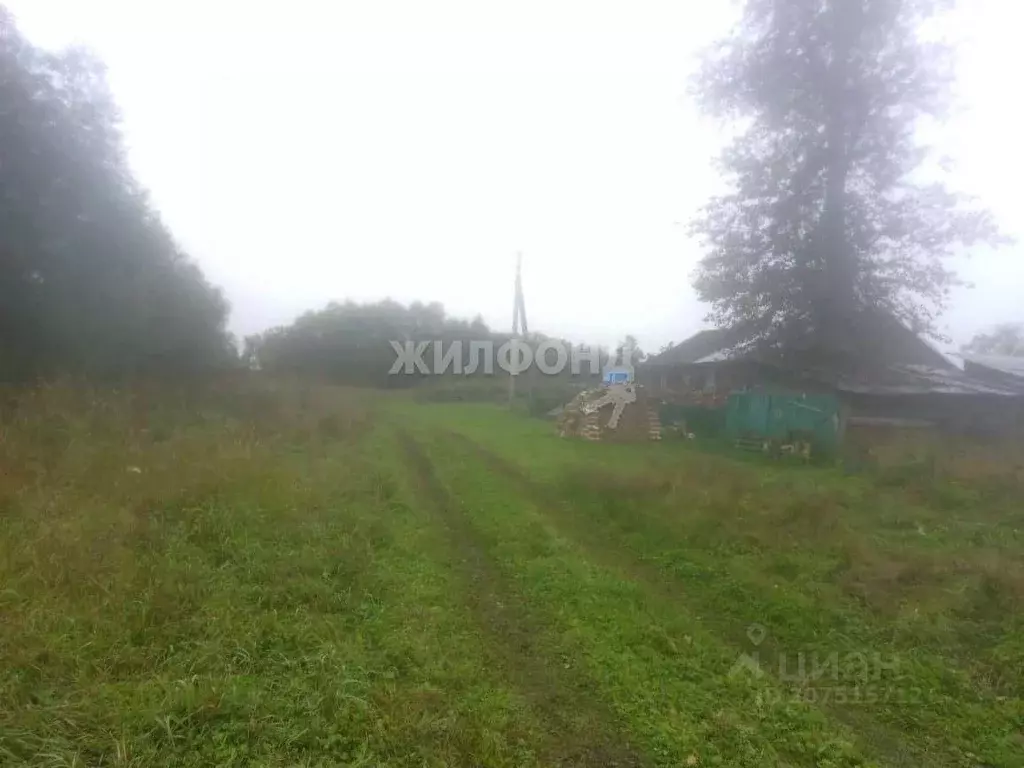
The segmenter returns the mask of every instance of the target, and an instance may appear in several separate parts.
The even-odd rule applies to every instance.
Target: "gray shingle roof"
[[[967,362],[985,368],[1013,376],[1024,378],[1024,357],[1014,356],[963,353],[959,356]]]

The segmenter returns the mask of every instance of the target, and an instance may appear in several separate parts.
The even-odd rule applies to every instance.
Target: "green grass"
[[[559,439],[550,424],[483,405],[425,404],[321,387],[233,382],[205,392],[102,392],[65,383],[16,397],[3,414],[0,491],[0,765],[696,766],[1024,766],[1024,561],[1021,550],[1022,511],[1007,492],[822,468],[769,464],[704,453],[688,443],[606,445]],[[756,656],[761,675],[736,664]]]

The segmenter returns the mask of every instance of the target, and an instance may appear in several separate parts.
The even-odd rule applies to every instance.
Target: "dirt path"
[[[687,598],[684,585],[653,563],[647,562],[619,547],[609,547],[607,534],[598,526],[584,524],[568,502],[552,488],[531,478],[518,466],[489,448],[458,432],[447,432],[444,437],[466,455],[482,463],[493,472],[513,482],[525,498],[541,509],[563,534],[580,544],[594,561],[645,587],[649,596],[663,607]],[[824,711],[855,730],[894,766],[914,766],[920,764],[916,755],[896,731],[862,713],[835,706],[823,706]],[[717,624],[708,625],[724,642],[735,647],[738,654],[748,650],[745,643],[746,627],[725,622]],[[765,638],[758,647],[759,652],[770,660],[780,651],[771,638]],[[775,668],[770,661],[765,668]],[[672,536],[666,528],[665,537]]]
[[[524,696],[544,719],[549,731],[548,743],[541,747],[546,763],[555,766],[589,766],[606,768],[643,766],[648,762],[625,739],[613,713],[601,705],[587,682],[565,668],[542,643],[538,623],[521,597],[500,571],[488,553],[487,544],[473,528],[458,500],[451,495],[436,476],[429,458],[414,438],[404,432],[400,437],[406,457],[423,497],[446,528],[455,558],[453,565],[465,578],[470,607],[490,641],[490,646],[504,675]]]

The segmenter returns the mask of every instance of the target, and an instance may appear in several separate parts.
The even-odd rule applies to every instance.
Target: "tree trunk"
[[[844,331],[856,306],[856,269],[846,230],[846,189],[850,164],[848,151],[849,123],[849,78],[851,53],[862,24],[863,0],[832,0],[829,11],[832,40],[832,56],[825,74],[826,82],[826,186],[821,223],[821,256],[818,262],[822,284],[816,296],[816,313],[823,339],[830,348],[841,348]]]

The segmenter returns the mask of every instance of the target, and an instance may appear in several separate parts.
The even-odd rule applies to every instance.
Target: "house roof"
[[[688,364],[704,362],[713,362],[712,357],[717,360],[724,359],[737,341],[734,334],[727,329],[706,329],[699,332],[685,340],[676,344],[663,352],[648,358],[646,365],[669,365]]]
[[[963,353],[959,355],[965,362],[1005,374],[1024,379],[1024,357],[1014,356],[982,354]]]
[[[855,359],[888,366],[922,366],[942,370],[952,370],[957,367],[942,353],[890,313],[878,311],[860,313],[848,324],[848,343],[844,350]]]
[[[790,344],[796,350],[802,352],[827,346],[848,360],[859,362],[858,367],[872,367],[894,365],[915,365],[928,366],[941,370],[953,370],[956,366],[932,345],[909,329],[893,315],[878,311],[864,311],[848,323],[846,336],[828,345],[817,335],[810,330],[801,341]],[[743,341],[742,336],[731,329],[710,329],[701,331],[660,354],[648,359],[647,364],[656,366],[720,362],[728,358],[731,351]],[[758,353],[751,351],[741,355],[745,359],[757,359]]]
[[[1019,387],[1013,383],[984,381],[961,370],[932,345],[913,332],[894,316],[879,312],[864,312],[851,322],[847,333],[831,350],[828,363],[813,352],[825,346],[824,342],[809,332],[804,342],[793,344],[795,354],[784,363],[773,358],[760,358],[756,352],[744,353],[740,358],[784,367],[792,373],[829,385],[848,393],[885,395],[926,394],[1024,396],[1024,377]],[[713,329],[700,332],[649,360],[647,365],[666,366],[713,363],[726,359],[741,340],[727,329]],[[965,359],[983,365],[982,358],[989,358],[992,367],[1005,372],[1018,371],[1015,375],[1024,376],[1024,359],[1016,358],[1009,362],[986,356],[963,355]]]
[[[855,394],[876,395],[933,394],[953,395],[1024,396],[1024,380],[1020,387],[1009,384],[984,381],[956,368],[937,368],[926,365],[907,364],[886,366],[861,375],[846,373],[834,375],[824,371],[808,371],[809,377],[835,385],[838,390]]]

